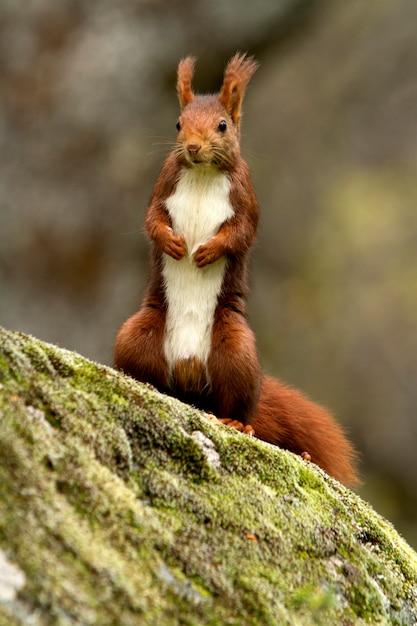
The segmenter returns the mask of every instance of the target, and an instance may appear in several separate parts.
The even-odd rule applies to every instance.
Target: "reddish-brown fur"
[[[118,334],[115,349],[115,366],[139,380],[149,382],[159,389],[214,413],[219,419],[247,433],[255,433],[259,438],[299,454],[308,453],[312,461],[343,482],[353,484],[358,481],[354,466],[355,452],[340,428],[322,407],[309,401],[297,391],[263,374],[258,360],[255,339],[246,319],[246,302],[248,295],[248,254],[255,240],[258,222],[258,206],[247,165],[240,155],[240,129],[241,107],[246,86],[258,65],[252,58],[236,54],[226,68],[222,87],[218,96],[195,96],[191,84],[195,60],[190,57],[179,63],[177,88],[181,111],[177,144],[165,161],[155,186],[146,215],[145,226],[152,245],[149,279],[141,309],[124,323]],[[201,269],[226,256],[227,264],[214,315],[209,356],[205,366],[197,357],[181,358],[169,369],[164,350],[164,343],[167,309],[163,273],[163,254],[168,255],[179,262],[187,253],[186,243],[181,235],[174,233],[166,202],[175,191],[181,172],[185,168],[204,167],[208,164],[226,173],[230,183],[229,201],[233,208],[233,216],[222,223],[217,233],[198,248],[193,257],[197,267]],[[228,128],[219,130],[223,120]]]
[[[323,407],[309,400],[298,391],[268,376],[264,376],[262,384],[260,398],[251,422],[257,437],[301,455],[306,451],[312,460],[331,475],[346,484],[357,484],[358,480],[355,468],[356,454],[351,445],[345,437],[341,428]]]

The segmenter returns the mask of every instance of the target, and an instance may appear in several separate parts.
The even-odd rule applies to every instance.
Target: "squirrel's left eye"
[[[181,122],[177,121],[176,126],[177,131],[180,131],[181,127],[180,123]]]
[[[223,132],[225,132],[227,128],[227,124],[225,120],[221,120],[218,126],[218,131]]]

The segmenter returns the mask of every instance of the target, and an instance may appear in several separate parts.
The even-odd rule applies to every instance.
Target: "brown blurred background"
[[[162,161],[176,132],[175,69],[180,57],[191,53],[199,57],[194,87],[200,91],[217,91],[226,60],[237,50],[250,51],[262,63],[248,90],[243,125],[243,152],[249,162],[262,211],[262,221],[252,266],[251,322],[257,334],[261,359],[267,371],[297,386],[336,412],[362,453],[363,494],[417,548],[417,126],[417,11],[415,0],[380,0],[368,4],[360,0],[259,0],[255,3],[232,0],[179,0],[167,3],[159,0],[33,0],[1,0],[0,13],[0,324],[80,352],[94,360],[111,364],[113,339],[121,322],[138,307],[146,275],[148,246],[142,233],[144,211]]]

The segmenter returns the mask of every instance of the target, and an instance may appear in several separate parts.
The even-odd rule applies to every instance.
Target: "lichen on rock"
[[[0,624],[79,625],[99,624],[148,625],[303,625],[324,624],[358,625],[370,623],[408,625],[417,623],[417,556],[386,520],[377,515],[365,502],[310,463],[266,443],[215,425],[211,417],[92,361],[19,333],[0,330],[0,552],[11,573],[19,572],[19,583],[8,598],[0,593]]]

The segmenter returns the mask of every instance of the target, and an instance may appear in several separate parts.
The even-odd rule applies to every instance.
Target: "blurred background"
[[[190,53],[199,57],[194,85],[197,91],[218,91],[225,63],[236,50],[249,51],[262,63],[247,92],[243,125],[243,154],[249,163],[263,216],[252,265],[250,315],[265,370],[298,387],[336,413],[361,452],[363,485],[359,492],[417,548],[417,42],[417,10],[414,0],[382,0],[365,4],[362,0],[259,0],[255,3],[217,0],[100,0],[1,0],[0,17],[0,325],[20,330],[111,365],[113,341],[120,324],[139,307],[147,271],[148,245],[143,234],[143,217],[156,176],[175,134],[176,113],[175,76],[178,58]]]

